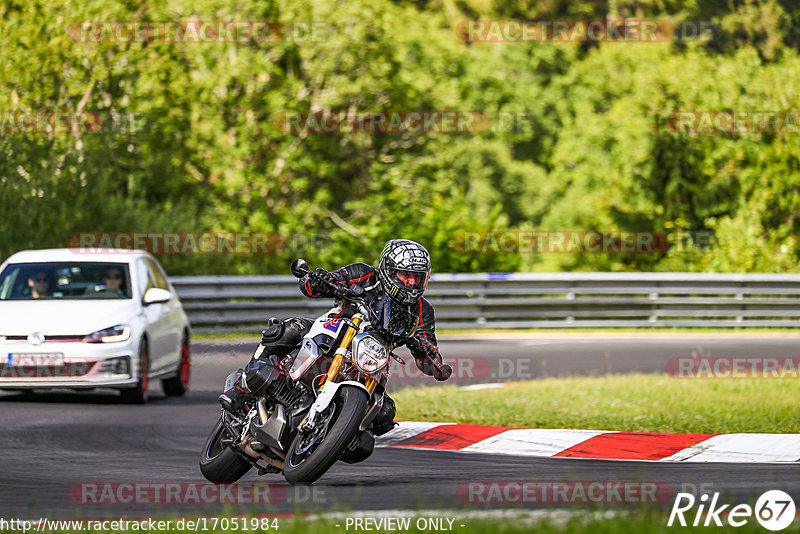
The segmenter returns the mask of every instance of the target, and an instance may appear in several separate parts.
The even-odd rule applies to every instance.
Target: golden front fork
[[[365,385],[371,395],[373,394],[375,389],[378,384],[378,381],[371,377],[368,377],[365,383]]]
[[[357,333],[363,318],[360,314],[355,314],[352,319],[353,326],[349,326],[344,338],[339,349],[343,352],[350,349],[351,344],[354,337]],[[335,381],[339,374],[344,358],[343,354],[337,353],[334,357],[327,373],[326,379],[322,384],[328,381]]]

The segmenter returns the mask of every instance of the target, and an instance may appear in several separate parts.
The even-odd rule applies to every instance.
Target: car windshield
[[[35,300],[108,299],[131,299],[131,287],[128,264],[122,263],[87,262],[10,263],[0,274],[0,300]]]

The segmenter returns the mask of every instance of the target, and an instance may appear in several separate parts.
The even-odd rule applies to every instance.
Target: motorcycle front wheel
[[[310,484],[318,479],[336,462],[355,435],[367,409],[369,399],[366,392],[356,387],[342,387],[327,410],[322,414],[314,429],[309,432],[299,432],[293,441],[286,456],[284,466],[284,477],[291,484]]]
[[[235,452],[229,448],[222,446],[221,442],[225,437],[229,437],[220,419],[212,430],[203,448],[199,463],[201,472],[206,479],[213,483],[232,483],[237,481],[251,469],[252,465],[243,459]]]

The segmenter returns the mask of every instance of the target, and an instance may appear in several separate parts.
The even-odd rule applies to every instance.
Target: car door
[[[149,339],[150,363],[150,374],[157,374],[163,371],[168,363],[169,309],[169,302],[165,303],[155,303],[143,306],[143,312],[147,325],[146,329]],[[150,263],[147,258],[138,258],[137,263],[137,269],[143,296],[149,288],[158,287],[157,280]]]
[[[165,366],[168,370],[176,368],[180,359],[180,346],[182,330],[181,312],[182,308],[176,292],[170,285],[165,272],[159,263],[154,258],[148,258],[148,264],[155,277],[156,287],[169,291],[172,295],[169,302],[164,304],[164,313],[166,317],[166,321],[164,325],[165,359]]]

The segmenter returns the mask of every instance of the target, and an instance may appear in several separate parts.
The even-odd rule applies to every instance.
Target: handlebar
[[[359,300],[364,297],[365,292],[364,287],[357,285],[347,286],[343,284],[334,283],[318,275],[314,272],[308,272],[309,279],[320,282],[329,287],[336,298],[351,300]]]
[[[435,370],[433,377],[438,381],[445,381],[451,377],[452,373],[452,368],[448,364],[440,363],[433,358],[427,355],[428,360],[433,366]]]
[[[349,300],[355,303],[362,314],[369,316],[369,312],[364,304],[363,299],[365,292],[364,288],[358,285],[347,286],[342,284],[333,283],[310,270],[307,261],[300,258],[294,260],[291,266],[291,272],[297,278],[302,278],[306,276],[329,287],[336,298]],[[452,374],[452,369],[449,365],[438,362],[435,358],[428,356],[428,359],[434,368],[435,372],[433,376],[438,381],[444,381],[450,378]]]
[[[294,260],[291,266],[291,272],[297,278],[302,278],[307,275],[310,279],[327,285],[332,291],[335,297],[340,299],[357,300],[361,299],[365,293],[364,288],[358,285],[348,286],[341,284],[333,283],[310,270],[307,261],[301,258]]]

